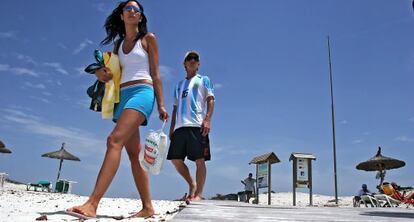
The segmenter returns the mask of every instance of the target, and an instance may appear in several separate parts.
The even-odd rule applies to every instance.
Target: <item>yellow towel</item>
[[[121,69],[119,59],[117,55],[111,52],[104,52],[103,55],[105,67],[109,68],[113,75],[113,79],[105,83],[105,93],[102,102],[102,119],[112,119],[114,111],[114,107],[115,103],[119,103],[120,97],[120,89],[121,73]]]

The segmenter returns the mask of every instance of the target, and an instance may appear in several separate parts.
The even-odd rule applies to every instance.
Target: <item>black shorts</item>
[[[209,139],[208,135],[203,137],[200,131],[201,127],[181,127],[174,131],[171,141],[167,157],[168,160],[176,159],[180,159],[184,160],[187,156],[187,159],[194,161],[198,159],[203,159],[207,161],[211,159],[210,150]]]

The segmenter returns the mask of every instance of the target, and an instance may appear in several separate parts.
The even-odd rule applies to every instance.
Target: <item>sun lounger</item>
[[[390,196],[385,194],[377,194],[373,196],[379,201],[382,202],[381,206],[384,207],[398,207],[401,203],[402,202]]]
[[[363,195],[359,198],[361,198],[359,205],[364,204],[367,208],[369,204],[372,207],[376,207],[380,206],[379,204],[379,200],[377,200],[374,196],[368,195]]]
[[[40,181],[37,183],[28,183],[26,187],[27,191],[28,191],[32,188],[35,190],[33,191],[37,191],[38,188],[42,190],[43,191],[47,190],[49,192],[51,191],[52,187],[51,183],[48,181]]]
[[[61,179],[56,182],[55,191],[55,192],[64,193],[71,193],[71,192],[73,185],[73,184],[77,183],[76,181],[72,181],[66,180]]]
[[[414,206],[414,200],[409,198],[407,198],[401,194],[401,193],[390,184],[383,184],[381,187],[384,193],[382,197],[386,199],[389,206],[397,206],[401,204],[406,204],[407,208],[410,206]]]

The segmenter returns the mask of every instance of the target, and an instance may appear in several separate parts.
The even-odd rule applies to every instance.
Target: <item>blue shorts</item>
[[[153,110],[155,99],[155,95],[153,87],[148,85],[142,84],[134,85],[122,88],[121,87],[120,94],[120,102],[115,105],[113,120],[115,122],[120,118],[121,114],[124,109],[133,109],[138,111],[144,115],[145,121],[141,124],[145,126],[148,124],[148,120]]]

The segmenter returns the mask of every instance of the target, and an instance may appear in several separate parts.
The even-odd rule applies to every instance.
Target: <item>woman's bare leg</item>
[[[67,210],[79,213],[87,216],[96,217],[96,211],[100,200],[108,188],[119,167],[121,155],[122,148],[127,141],[136,131],[136,130],[142,123],[145,119],[142,114],[134,110],[130,109],[125,109],[118,120],[116,125],[114,129],[108,137],[107,142],[107,149],[104,160],[97,178],[96,184],[94,189],[87,202],[80,206],[74,207]]]
[[[144,217],[144,218],[152,216],[154,213],[154,209],[152,205],[149,184],[149,177],[147,173],[142,168],[139,162],[138,156],[141,148],[140,143],[140,138],[139,129],[137,129],[135,133],[131,136],[125,145],[131,164],[131,168],[135,183],[141,199],[143,209],[131,217]]]

